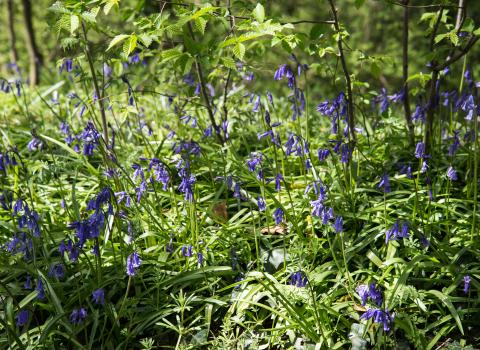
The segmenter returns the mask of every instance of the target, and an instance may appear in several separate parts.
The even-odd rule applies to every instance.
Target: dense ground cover
[[[338,349],[395,348],[404,349],[474,348],[480,346],[478,208],[478,97],[474,73],[464,55],[463,68],[439,70],[432,96],[428,94],[428,80],[421,74],[414,76],[413,132],[410,136],[404,118],[405,84],[390,92],[371,89],[367,83],[343,81],[341,72],[327,68],[328,74],[318,74],[318,58],[286,49],[276,65],[245,54],[244,41],[232,42],[233,51],[216,58],[207,45],[196,47],[208,21],[231,25],[210,7],[178,8],[174,26],[160,15],[152,25],[146,17],[137,23],[145,32],[153,25],[174,37],[179,31],[196,40],[158,53],[121,33],[110,42],[109,50],[123,41],[123,51],[104,61],[104,49],[91,48],[86,29],[98,30],[94,21],[78,14],[82,25],[69,22],[68,46],[83,25],[82,50],[50,67],[49,85],[29,86],[18,70],[2,81],[0,133],[0,348],[177,349]],[[282,31],[292,28],[266,20],[263,7],[258,5],[238,28],[249,35],[255,26],[279,39],[288,41]],[[55,5],[54,12],[72,17],[79,8]],[[430,136],[425,138],[430,112],[435,114]]]

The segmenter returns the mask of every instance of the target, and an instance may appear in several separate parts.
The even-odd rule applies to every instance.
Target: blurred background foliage
[[[384,0],[342,0],[336,2],[340,22],[348,35],[346,53],[346,59],[356,80],[375,90],[382,86],[390,90],[398,90],[402,84],[402,24],[404,7],[400,1]],[[30,15],[33,27],[33,35],[41,62],[40,80],[45,84],[51,83],[54,76],[52,64],[65,57],[74,56],[79,53],[79,47],[70,47],[64,36],[56,31],[57,15],[49,8],[54,2],[50,0],[2,0],[1,5],[0,24],[3,29],[0,35],[5,44],[0,47],[0,74],[7,79],[17,75],[11,64],[15,62],[24,76],[28,76],[30,61],[29,38],[24,19]],[[272,1],[262,1],[267,18],[283,23],[294,23],[294,47],[289,48],[300,60],[309,63],[315,78],[341,79],[340,75],[335,74],[341,67],[337,61],[325,59],[337,51],[329,52],[327,48],[331,45],[331,24],[318,22],[331,20],[330,6],[327,0]],[[88,37],[101,55],[96,58],[102,61],[119,55],[116,51],[104,51],[115,34],[134,32],[134,21],[161,13],[174,18],[179,8],[190,5],[205,6],[206,1],[194,1],[173,2],[157,0],[121,0],[121,6],[113,6],[110,14],[99,13],[97,20],[101,30]],[[410,76],[420,72],[429,73],[425,63],[433,59],[429,45],[430,40],[427,23],[421,18],[438,10],[440,4],[445,4],[444,19],[447,23],[455,22],[456,2],[441,0],[435,2],[426,1],[410,1],[409,50]],[[278,65],[286,60],[285,47],[260,44],[254,40],[247,50],[248,62],[255,62],[255,74],[271,76]],[[241,0],[233,1],[209,1],[212,6],[226,8],[229,4],[231,13],[235,16],[248,18],[258,2]],[[225,35],[225,28],[216,27],[220,22],[209,22],[202,38],[196,37],[204,46],[219,35]],[[473,1],[466,14],[473,20],[480,17],[480,6]],[[474,48],[469,54],[469,62],[477,62],[480,57],[480,50]],[[320,83],[312,86],[313,90],[322,95],[330,91],[330,86],[325,90]],[[158,52],[173,46],[178,42],[165,42]],[[438,33],[447,32],[445,23],[441,23]],[[13,39],[9,29],[9,14],[12,18]],[[479,68],[472,64],[471,68],[475,76]],[[451,68],[461,73],[461,64]],[[77,1],[65,1],[69,4],[81,3]],[[324,51],[319,50],[320,45],[324,47]],[[250,59],[260,56],[260,60]]]

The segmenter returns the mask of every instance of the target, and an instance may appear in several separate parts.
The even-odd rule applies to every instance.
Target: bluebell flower
[[[388,174],[385,173],[382,177],[380,182],[379,183],[377,187],[379,188],[383,188],[384,192],[387,193],[391,192],[391,189]]]
[[[73,310],[69,318],[71,323],[77,325],[83,322],[84,320],[87,316],[87,311],[85,308],[81,307],[81,308]]]
[[[339,233],[343,231],[343,217],[339,216],[337,216],[334,225],[334,229],[336,233]]]
[[[395,103],[402,102],[404,101],[405,95],[405,89],[403,88],[398,92],[388,96],[389,100]]]
[[[448,151],[448,155],[452,157],[455,155],[460,146],[460,140],[458,136],[459,135],[459,131],[457,130],[455,131],[454,132],[453,141],[451,145],[449,146]]]
[[[420,104],[417,104],[414,112],[411,117],[413,122],[419,121],[423,123],[425,122],[426,118],[426,108]]]
[[[49,277],[54,277],[60,279],[64,277],[63,265],[60,263],[58,264],[52,264],[50,267],[49,273]]]
[[[371,283],[369,286],[369,296],[374,303],[378,305],[376,306],[381,306],[383,302],[383,297],[381,292],[380,289],[377,289],[375,283]]]
[[[281,173],[277,173],[277,175],[275,177],[275,189],[277,192],[281,190],[281,184],[284,179],[282,174]]]
[[[451,165],[447,170],[447,177],[452,181],[456,181],[458,179],[457,174],[455,170]]]
[[[421,243],[425,248],[429,246],[430,246],[430,242],[426,236],[422,235],[420,239]]]
[[[388,109],[389,105],[389,98],[387,95],[387,90],[384,88],[382,88],[379,94],[373,101],[374,104],[380,104],[380,114],[382,114]]]
[[[194,195],[193,190],[196,180],[195,176],[189,173],[187,167],[183,167],[185,168],[180,169],[179,173],[181,180],[181,182],[178,188],[180,192],[184,193],[184,199],[187,201],[193,201]]]
[[[14,203],[13,208],[13,215],[17,215],[23,208],[23,202],[21,198],[18,198],[16,202]]]
[[[189,74],[184,75],[182,80],[183,80],[184,83],[191,87],[195,86],[195,81],[194,77],[192,73],[187,73]]]
[[[92,247],[91,252],[92,254],[98,257],[100,256],[100,252],[98,243],[94,243]]]
[[[92,292],[92,296],[93,302],[94,302],[98,305],[99,304],[104,305],[105,301],[104,296],[104,290],[101,288],[99,288]]]
[[[408,224],[407,222],[403,222],[400,227],[400,223],[397,219],[391,229],[386,230],[386,243],[387,245],[390,240],[395,240],[399,238],[408,238],[409,236],[408,232],[409,230]]]
[[[356,288],[356,292],[359,294],[361,301],[361,305],[364,306],[365,306],[368,300],[369,296],[369,288],[367,285],[363,284]]]
[[[305,168],[307,171],[311,169],[312,167],[312,166],[311,162],[309,158],[308,157],[305,161]]]
[[[324,207],[324,209],[322,212],[322,217],[321,215],[322,223],[324,225],[328,224],[330,220],[334,218],[333,208],[330,208]]]
[[[129,57],[129,64],[136,64],[140,62],[140,57],[139,53],[137,53],[133,54],[133,55]]]
[[[394,319],[394,315],[390,313],[387,309],[383,310],[379,309],[368,309],[365,313],[360,316],[360,319],[367,319],[365,320],[372,319],[376,323],[382,324],[385,332],[389,332],[393,323]]]
[[[137,272],[137,269],[141,266],[142,262],[142,261],[137,252],[138,251],[135,251],[127,257],[127,261],[126,265],[127,275],[130,276],[135,276]]]
[[[67,72],[71,72],[73,69],[73,61],[71,58],[67,58],[62,61],[62,63],[59,68],[59,72],[62,73],[64,69]]]
[[[243,74],[243,78],[247,81],[253,81],[254,79],[254,73],[250,71],[248,71],[244,76]]]
[[[257,179],[260,180],[264,180],[264,172],[262,168],[260,168],[257,173]]]
[[[316,217],[321,217],[323,212],[325,208],[323,203],[323,199],[322,199],[319,197],[318,199],[310,202],[310,203],[312,207],[312,215]]]
[[[249,171],[253,172],[255,171],[257,166],[261,163],[263,157],[261,153],[253,153],[252,152],[251,157],[248,161],[247,159],[247,164]]]
[[[295,85],[295,78],[294,74],[291,69],[287,64],[281,64],[277,70],[274,75],[274,80],[281,80],[285,76],[287,77],[288,85],[288,86],[291,90]]]
[[[313,181],[313,182],[308,184],[305,189],[304,193],[305,195],[311,191],[313,188],[314,193],[317,195],[318,195],[320,190],[321,190],[323,186],[322,186],[320,181]]]
[[[170,180],[170,176],[165,166],[160,160],[156,158],[152,158],[149,165],[149,170],[153,170],[153,174],[155,175],[155,180],[162,183],[162,188],[164,191],[167,190],[168,184]]]
[[[330,154],[330,150],[328,149],[323,149],[319,148],[318,151],[318,157],[320,161],[324,161]]]
[[[299,270],[291,275],[289,284],[296,287],[301,288],[306,287],[306,286],[308,283],[308,279],[306,275],[301,271]]]
[[[21,327],[22,327],[28,322],[29,316],[30,314],[28,310],[21,310],[16,316],[16,326],[20,328]]]
[[[183,245],[181,249],[181,254],[185,257],[191,257],[193,254],[193,246],[191,245]]]
[[[228,130],[229,122],[228,120],[224,120],[223,122],[222,120],[221,126],[222,132],[223,130],[225,140],[228,140],[229,138],[229,134]]]
[[[76,230],[76,235],[79,240],[78,245],[81,249],[85,243],[89,239],[94,239],[100,237],[100,232],[104,225],[105,221],[105,216],[102,210],[96,208],[94,212],[88,217],[84,220],[74,222],[68,225],[68,228]]]
[[[197,261],[198,265],[202,266],[204,261],[204,256],[202,252],[198,252],[197,255]]]
[[[464,98],[463,104],[462,102],[461,109],[465,112],[467,112],[467,114],[465,118],[466,120],[471,121],[475,112],[476,106],[475,104],[473,95],[469,94],[465,100]]]
[[[258,112],[259,110],[261,100],[261,96],[258,94],[252,109],[253,112]]]
[[[415,151],[415,157],[419,159],[425,158],[425,144],[421,141],[417,143]]]
[[[208,84],[207,82],[206,87],[209,91],[210,96],[213,97],[215,96],[215,91],[213,85],[209,83]]]
[[[275,209],[273,216],[275,220],[275,224],[278,225],[283,221],[283,212],[282,208],[279,207]]]
[[[83,147],[83,154],[89,156],[93,155],[93,150],[98,146],[101,135],[96,129],[94,125],[91,121],[88,121],[84,129],[80,135],[79,136],[80,139],[84,142]]]
[[[233,197],[238,199],[242,199],[241,188],[241,187],[239,182],[236,182],[234,186],[234,192]]]
[[[200,96],[201,88],[201,84],[199,83],[197,83],[195,88],[194,95],[198,96],[199,94]]]
[[[443,104],[443,106],[448,106],[453,103],[457,99],[457,95],[458,95],[456,90],[451,90],[453,91],[444,92],[440,94],[443,98],[444,99]]]
[[[38,150],[43,148],[43,142],[39,139],[37,137],[33,137],[29,142],[27,145],[28,150],[33,151]]]
[[[125,199],[125,205],[128,209],[131,205],[131,198],[125,191],[115,192],[115,196],[117,199],[117,204],[121,204]]]
[[[470,288],[471,278],[469,275],[465,275],[463,279],[464,283],[464,293],[467,294]]]
[[[37,282],[36,286],[35,291],[37,291],[37,299],[43,300],[44,298],[45,300],[45,292],[43,282],[40,276],[39,276],[37,280]]]
[[[257,201],[258,209],[260,212],[264,212],[266,209],[266,204],[264,199],[262,198],[264,197],[258,196]]]
[[[267,90],[266,93],[267,98],[271,105],[274,106],[274,102],[272,94],[271,95],[270,91]]]
[[[427,171],[428,167],[428,165],[426,161],[425,160],[422,162],[422,166],[420,170],[420,173],[425,173]]]
[[[104,63],[103,66],[103,73],[106,78],[109,78],[112,74],[113,71],[111,67],[106,63]]]
[[[32,288],[31,277],[30,275],[27,275],[26,280],[24,284],[24,289],[29,290],[33,289]]]
[[[347,144],[342,144],[341,147],[341,162],[344,163],[348,163],[350,159],[352,153],[349,145]]]

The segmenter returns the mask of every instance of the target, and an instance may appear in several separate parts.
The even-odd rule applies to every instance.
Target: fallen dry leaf
[[[260,232],[263,234],[273,234],[271,235],[278,234],[278,235],[285,234],[287,231],[287,227],[284,225],[277,225],[275,226],[262,228]]]

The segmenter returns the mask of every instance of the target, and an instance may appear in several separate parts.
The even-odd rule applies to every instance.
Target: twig
[[[426,125],[425,127],[424,142],[427,154],[431,148],[431,135],[433,131],[433,126],[434,110],[435,106],[438,75],[439,71],[434,69],[437,64],[435,60],[431,60],[430,64],[432,68],[432,74],[430,82],[430,87],[429,98],[427,108]],[[443,15],[444,7],[442,6],[439,11],[436,21],[432,30],[429,47],[431,52],[434,52],[436,34],[438,30],[442,15]]]
[[[346,82],[347,94],[347,109],[348,121],[349,135],[355,144],[356,139],[354,126],[355,126],[354,110],[351,79],[346,62],[343,50],[342,41],[338,19],[337,12],[333,0],[329,0],[330,5],[331,9],[334,19],[334,26],[336,31],[338,35],[337,43],[339,51],[340,59],[342,66]]]
[[[408,68],[409,64],[408,57],[408,40],[409,34],[408,30],[409,24],[409,8],[404,6],[403,25],[403,38],[402,42],[403,50],[403,71],[404,93],[404,99],[403,101],[405,117],[408,129],[409,141],[412,147],[414,143],[414,128],[411,116],[411,112],[409,98],[408,74]],[[404,0],[404,4],[408,6],[409,0]]]
[[[403,7],[421,9],[438,8],[440,7],[457,8],[459,7],[455,5],[441,4],[419,5],[411,5],[407,4],[397,1],[390,1],[392,2],[387,2],[393,5],[397,5]]]
[[[440,71],[444,69],[452,64],[464,56],[473,46],[479,39],[479,37],[477,36],[472,36],[467,44],[464,48],[448,59],[443,63],[438,65],[433,68],[435,70]]]
[[[106,116],[103,104],[103,99],[99,89],[98,82],[95,71],[92,58],[88,40],[87,35],[86,29],[82,20],[82,28],[85,41],[85,51],[87,59],[91,73],[94,86],[95,92],[100,109],[101,116],[102,120],[103,136],[105,144],[108,147],[109,142],[108,137],[108,128],[107,123]]]
[[[213,110],[206,90],[206,86],[202,69],[199,63],[197,58],[195,56],[194,61],[195,65],[200,84],[201,90],[202,95],[205,101],[206,106],[209,118],[212,125],[219,140],[222,145],[224,144],[224,140],[219,132],[219,128],[215,120]],[[189,21],[188,26],[189,32],[193,40],[195,41],[194,35],[191,24]]]

